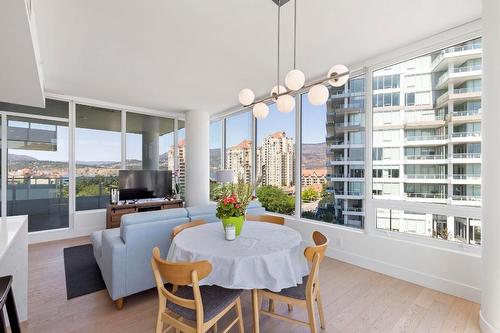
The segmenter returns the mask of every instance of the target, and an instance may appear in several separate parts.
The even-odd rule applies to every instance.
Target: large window
[[[245,112],[226,118],[226,140],[225,163],[225,168],[228,169],[233,170],[235,177],[235,181],[239,178],[243,178],[245,182],[252,182],[252,165],[253,161],[252,144],[252,112]]]
[[[210,126],[210,152],[209,156],[210,160],[210,180],[215,181],[216,172],[222,169],[222,125],[223,121],[219,120],[211,123]]]
[[[7,135],[8,155],[8,162],[7,215],[29,215],[28,231],[37,231],[69,227],[68,210],[69,198],[68,137],[68,124],[67,120],[58,121],[54,120],[7,116],[8,131]],[[63,103],[67,110],[69,104]]]
[[[288,215],[293,215],[295,207],[295,111],[283,113],[277,111],[275,104],[270,106],[270,111],[268,117],[257,121],[256,171],[257,179],[261,181],[256,192],[258,199],[267,210]]]
[[[185,182],[186,160],[186,137],[185,122],[180,120],[178,122],[178,140],[177,159],[178,167],[175,173],[176,177],[176,180],[179,185],[180,189],[180,193],[184,198],[185,188]]]
[[[126,114],[127,150],[127,156],[126,163],[127,169],[151,170],[168,169],[168,147],[173,145],[174,125],[174,119],[170,119],[147,115],[128,112]]]
[[[411,209],[397,210],[378,208],[377,213],[377,228],[472,244],[480,244],[480,221],[470,216],[454,216],[452,206],[478,207],[481,203],[481,181],[480,174],[481,152],[481,95],[481,63],[480,38],[473,41],[451,47],[407,61],[373,71],[373,187],[372,191],[374,199],[397,200],[410,203],[447,205],[450,209],[448,214],[412,213]],[[383,84],[390,73],[391,82],[396,78],[400,85]],[[390,88],[390,92],[383,91]]]
[[[75,151],[76,169],[76,210],[84,210],[104,208],[109,201],[111,186],[118,186],[118,170],[121,169],[121,111],[100,108],[82,105],[76,105]]]
[[[310,105],[305,94],[301,97],[302,109],[301,182],[302,187],[301,206],[301,217],[358,228],[362,228],[364,223],[364,174],[365,170],[364,151],[364,130],[365,126],[364,121],[364,77],[357,77],[349,80],[345,86],[340,88],[331,88],[331,97],[325,106],[314,106]],[[390,76],[387,85],[400,84]]]

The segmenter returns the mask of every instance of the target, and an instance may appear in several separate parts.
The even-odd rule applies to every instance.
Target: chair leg
[[[325,329],[325,323],[323,307],[319,289],[318,289],[317,293],[317,297],[316,300],[319,314],[320,320],[320,324],[322,329]]]
[[[124,304],[124,298],[122,298],[124,297],[120,298],[114,301],[116,309],[119,310],[121,310],[123,308]]]
[[[288,310],[289,312],[293,311],[293,305],[292,304],[288,304]]]
[[[256,289],[252,289],[252,297],[253,313],[254,333],[260,333],[259,318],[259,313],[260,307],[258,294],[258,290]]]
[[[157,321],[156,326],[156,333],[162,333],[163,331],[163,322],[161,318],[161,311],[158,311]]]
[[[317,333],[317,327],[314,310],[314,301],[313,299],[309,299],[306,301],[308,314],[310,331],[312,333]]]
[[[269,299],[268,310],[269,312],[273,313],[274,311],[274,301],[273,299]]]
[[[238,321],[239,333],[244,333],[244,325],[242,311],[241,302],[239,297],[236,302],[236,308],[238,317]]]

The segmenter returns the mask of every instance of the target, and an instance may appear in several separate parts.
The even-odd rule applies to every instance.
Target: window
[[[8,116],[7,121],[8,131],[7,135],[8,143],[7,216],[28,215],[28,231],[32,232],[52,229],[67,228],[69,224],[69,218],[68,205],[69,201],[68,146],[68,123],[66,119],[60,121]]]
[[[364,109],[358,106],[364,105],[364,76],[351,78],[345,86],[337,89],[342,90],[342,94],[331,94],[330,100],[323,106],[312,106],[308,101],[306,95],[302,95],[301,100],[302,107],[301,174],[302,193],[301,198],[301,216],[305,218],[343,225],[358,228],[363,228],[364,220],[364,151]]]
[[[84,210],[104,208],[109,201],[110,195],[110,188],[114,186],[118,187],[118,170],[121,169],[121,111],[100,108],[82,105],[76,105],[75,151],[76,169],[76,210]]]
[[[235,181],[239,178],[243,178],[245,182],[251,183],[252,179],[252,165],[253,161],[252,144],[252,113],[248,111],[231,117],[226,118],[226,135],[225,168],[228,169],[233,170],[235,177]]]
[[[268,117],[257,121],[256,130],[257,128],[256,167],[257,178],[261,182],[256,191],[257,197],[264,207],[269,211],[290,215],[294,215],[295,204],[295,111],[287,113],[278,112],[274,103],[270,107],[270,111]],[[319,196],[321,190],[311,184],[307,189],[312,197]]]
[[[415,212],[401,210],[377,208],[376,213],[376,224],[378,229],[416,235],[431,238],[475,245],[481,245],[481,239],[480,220],[478,219],[429,213]]]
[[[177,158],[178,168],[175,172],[175,182],[179,184],[181,197],[184,198],[185,184],[186,160],[186,144],[186,137],[185,122],[179,119],[178,124],[178,137]],[[174,171],[174,168],[170,169]],[[173,157],[172,160],[172,165],[173,163]]]
[[[169,169],[168,152],[168,147],[173,146],[174,132],[174,120],[170,119],[147,115],[128,112],[126,114],[126,126],[127,152],[126,165],[127,169],[146,170],[165,170]],[[169,166],[172,166],[172,161]]]
[[[217,121],[210,124],[210,156],[209,154],[210,160],[210,179],[215,182],[215,176],[217,171],[222,169],[222,121]]]

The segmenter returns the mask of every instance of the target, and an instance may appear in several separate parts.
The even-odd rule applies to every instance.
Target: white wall
[[[480,256],[447,249],[429,246],[414,242],[383,236],[369,234],[365,232],[322,223],[300,221],[293,218],[286,218],[286,225],[291,227],[300,232],[304,240],[311,241],[312,232],[316,230],[321,232],[329,238],[331,244],[327,251],[327,256],[420,285],[470,300],[480,302],[481,288],[481,260]]]

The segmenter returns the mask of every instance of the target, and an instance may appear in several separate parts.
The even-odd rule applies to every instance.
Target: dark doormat
[[[87,244],[63,249],[64,257],[64,262],[66,282],[67,299],[70,299],[105,289],[105,284],[93,253],[93,248],[91,244]]]

